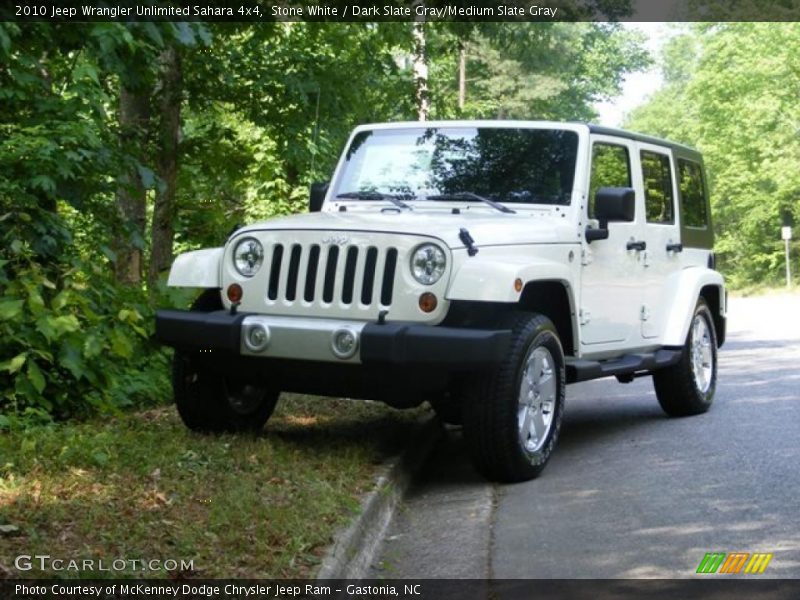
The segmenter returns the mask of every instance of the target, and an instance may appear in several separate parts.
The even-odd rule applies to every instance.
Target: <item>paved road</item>
[[[668,419],[659,408],[648,377],[623,386],[610,379],[568,387],[568,402],[559,447],[543,475],[536,481],[510,486],[491,486],[474,475],[463,456],[463,442],[458,431],[451,431],[395,518],[372,575],[378,577],[519,578],[691,578],[705,552],[771,552],[775,555],[764,576],[800,578],[800,296],[778,295],[731,300],[728,341],[720,353],[720,372],[715,403],[709,414],[683,419]]]

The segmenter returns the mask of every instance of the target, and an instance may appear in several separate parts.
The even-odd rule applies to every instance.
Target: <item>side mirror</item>
[[[319,212],[321,209],[329,186],[329,182],[316,182],[311,184],[310,188],[309,207],[309,212]]]
[[[597,190],[595,197],[595,215],[599,223],[599,228],[587,228],[585,234],[588,244],[594,241],[608,238],[608,222],[632,222],[635,218],[635,191],[631,188],[617,188],[605,187]]]
[[[608,188],[599,188],[595,196],[595,208],[596,216],[600,222],[630,222],[634,221],[635,215],[635,191],[631,188]]]

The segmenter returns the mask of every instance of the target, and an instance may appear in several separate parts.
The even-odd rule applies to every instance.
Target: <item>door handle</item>
[[[683,251],[683,247],[682,243],[669,243],[671,244],[667,244],[666,249],[667,252],[673,252],[677,253]]]
[[[646,247],[646,241],[629,241],[626,246],[627,250],[645,251]]]

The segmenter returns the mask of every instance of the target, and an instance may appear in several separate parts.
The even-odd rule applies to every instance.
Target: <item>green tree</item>
[[[696,147],[704,153],[709,175],[717,241],[716,248],[724,271],[734,286],[779,282],[782,275],[783,249],[779,234],[782,213],[787,211],[800,218],[800,140],[797,133],[800,122],[800,109],[796,100],[800,92],[800,73],[795,66],[800,50],[800,26],[796,23],[721,23],[695,25],[669,43],[664,54],[665,86],[647,104],[633,112],[626,124],[633,129],[674,139]]]
[[[627,31],[614,23],[491,23],[474,29],[454,28],[449,24],[429,27],[429,52],[432,57],[430,83],[434,116],[442,117],[591,120],[594,116],[593,103],[618,94],[624,75],[649,65],[649,57],[643,49],[641,35]]]

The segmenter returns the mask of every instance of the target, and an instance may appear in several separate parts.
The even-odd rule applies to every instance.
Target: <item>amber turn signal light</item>
[[[227,296],[230,302],[235,304],[241,302],[243,295],[243,291],[241,285],[234,283],[227,288]]]
[[[419,302],[419,306],[422,311],[426,313],[433,312],[436,308],[438,304],[437,296],[430,292],[426,292],[420,295]]]

